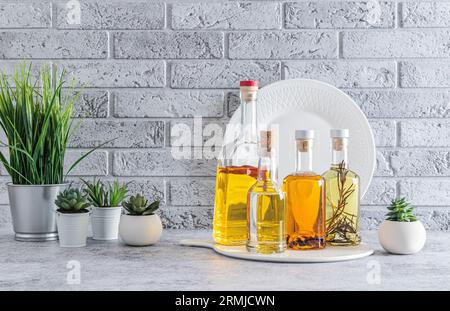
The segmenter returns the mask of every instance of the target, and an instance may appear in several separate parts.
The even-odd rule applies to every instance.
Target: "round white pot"
[[[150,245],[154,244],[159,241],[162,233],[162,224],[159,216],[155,214],[153,215],[138,216],[134,215],[122,215],[119,232],[120,232],[120,236],[123,242],[129,245],[136,246],[143,246]]]
[[[59,243],[61,247],[82,247],[86,246],[86,242],[88,229],[89,217],[90,212],[80,213],[63,213],[57,212],[56,215],[58,231],[59,239]]]
[[[382,247],[388,252],[395,254],[413,254],[419,252],[424,246],[426,238],[426,232],[424,226],[419,220],[412,222],[401,222],[384,220],[380,226],[378,234],[379,236],[379,241]]]
[[[122,209],[121,207],[93,207],[92,210],[92,219],[91,217],[93,239],[98,240],[113,240],[118,239],[118,230]]]

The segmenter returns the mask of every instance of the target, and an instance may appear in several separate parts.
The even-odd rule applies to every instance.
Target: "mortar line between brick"
[[[224,52],[223,56],[225,60],[229,60],[229,32],[224,32],[223,39],[223,44]]]
[[[107,59],[113,59],[114,57],[114,42],[113,33],[110,32],[112,31],[107,31],[108,47],[108,52]]]
[[[397,29],[402,28],[402,3],[398,1],[396,1],[396,5],[395,20],[395,28]]]
[[[396,183],[396,196],[397,198],[401,196],[401,182],[399,179]]]
[[[342,31],[338,31],[337,34],[337,58],[339,59],[343,59],[343,33]]]
[[[401,139],[401,123],[400,121],[396,121],[395,125],[396,135],[396,147],[400,147]]]
[[[51,27],[52,29],[56,29],[57,27],[57,20],[56,22],[57,16],[57,6],[55,2],[51,2],[50,5],[51,23]]]
[[[170,3],[165,2],[164,5],[164,12],[165,10],[164,19],[164,29],[172,30],[172,21],[171,23],[172,17],[172,4]]]
[[[108,176],[113,176],[113,162],[114,152],[110,151],[107,151],[107,160]]]
[[[349,32],[409,32],[416,31],[431,32],[435,30],[449,31],[449,26],[434,26],[416,27],[410,26],[399,28],[319,28],[278,28],[256,29],[250,29],[246,28],[238,29],[223,28],[213,29],[209,28],[205,29],[173,29],[168,23],[167,27],[149,29],[143,28],[136,28],[136,29],[112,27],[106,28],[96,28],[92,27],[80,28],[55,28],[55,30],[72,32],[70,31],[104,31],[108,30],[113,31],[127,32],[131,33],[136,32],[154,33],[165,32],[169,30],[176,32],[207,32],[205,33],[227,31],[251,33],[266,33],[275,32],[275,33],[288,32],[301,33],[331,32],[339,30]],[[38,26],[26,26],[22,27],[0,27],[2,31],[48,30],[50,27]]]

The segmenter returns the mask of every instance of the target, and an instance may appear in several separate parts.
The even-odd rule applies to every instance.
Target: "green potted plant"
[[[398,254],[413,254],[419,252],[424,246],[426,238],[426,232],[424,226],[416,217],[414,213],[415,208],[408,203],[405,198],[402,198],[393,200],[388,208],[389,212],[386,214],[386,218],[379,227],[379,239],[380,243],[385,250],[391,253]]]
[[[64,163],[66,150],[72,127],[72,109],[75,98],[73,89],[69,89],[68,96],[62,96],[61,91],[65,83],[65,73],[64,69],[53,77],[51,67],[45,64],[36,75],[31,75],[31,65],[22,64],[15,69],[13,75],[8,77],[5,73],[0,72],[0,125],[6,136],[7,141],[0,144],[8,148],[8,154],[0,153],[0,160],[11,177],[12,182],[7,184],[9,200],[16,240],[25,241],[44,241],[57,239],[56,212],[56,206],[54,202],[58,193],[66,188],[65,176],[83,159],[97,148],[86,153],[72,164],[66,173],[64,173]]]
[[[160,201],[155,201],[150,204],[146,198],[138,194],[135,196],[131,196],[129,200],[122,203],[123,206],[127,213],[122,216],[119,228],[120,237],[124,243],[134,246],[142,246],[151,245],[159,241],[162,233],[162,224],[160,218],[155,212],[159,207]]]
[[[118,230],[122,209],[121,204],[128,191],[128,184],[120,184],[117,179],[112,183],[108,183],[106,184],[99,180],[95,179],[92,182],[83,180],[85,187],[84,191],[88,194],[88,200],[93,204],[92,213],[92,227],[93,239],[98,240],[113,240],[118,239]]]
[[[79,189],[68,188],[58,194],[55,203],[58,208],[56,215],[57,215],[57,222],[60,247],[81,247],[86,246],[89,218],[90,211],[89,213],[88,207],[92,204],[87,199],[87,195],[82,193]]]

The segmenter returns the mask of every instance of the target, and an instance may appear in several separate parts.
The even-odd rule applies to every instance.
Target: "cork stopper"
[[[330,131],[330,135],[332,139],[332,149],[336,151],[341,151],[346,149],[347,147],[347,139],[349,136],[349,130],[347,129],[333,129]]]
[[[270,153],[272,150],[272,131],[263,130],[261,131],[260,132],[260,148],[263,153]]]
[[[336,151],[341,151],[346,149],[347,147],[347,139],[345,138],[338,138],[334,137],[336,138],[332,138],[332,149]]]
[[[298,151],[303,152],[308,152],[312,149],[312,145],[314,137],[314,131],[312,130],[296,130],[295,133],[295,138],[297,142],[297,147]]]
[[[245,81],[241,81],[240,84],[240,90],[243,101],[247,102],[251,102],[256,100],[257,96],[258,86],[258,81],[252,80],[249,80]]]
[[[300,139],[298,140],[297,141],[297,145],[298,151],[303,152],[309,152],[312,148],[312,140],[308,139]]]

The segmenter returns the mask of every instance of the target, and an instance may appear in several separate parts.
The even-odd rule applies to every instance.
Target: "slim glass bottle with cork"
[[[316,249],[320,249],[325,247],[326,230],[325,227],[325,196],[324,181],[322,177],[313,171],[312,167],[314,130],[297,130],[295,133],[297,152],[296,163],[296,171],[284,179],[283,187],[286,197],[286,225],[287,245],[289,249],[297,250]]]
[[[256,110],[256,105],[258,86],[258,81],[240,81],[241,117],[241,121],[236,138],[231,147],[225,146],[222,151],[222,154],[218,161],[216,176],[215,203],[214,211],[213,232],[213,236],[216,243],[224,245],[245,245],[247,240],[247,197],[249,189],[255,182],[257,177],[258,155],[258,140]]]
[[[348,169],[347,149],[349,133],[349,129],[331,129],[332,151],[332,161],[331,168],[323,174],[325,182],[326,194],[326,219],[327,235],[326,239],[328,244],[345,246],[352,245],[358,245],[361,240],[359,229],[359,218],[360,214],[359,207],[359,201],[360,197],[359,188],[359,176],[354,172]]]
[[[248,204],[247,222],[248,228],[247,251],[266,254],[283,252],[286,248],[285,229],[285,207],[284,194],[278,184],[276,153],[273,148],[274,144],[273,131],[260,131],[260,147],[259,151],[260,155],[258,169],[258,177],[256,183],[249,189],[247,205]]]

